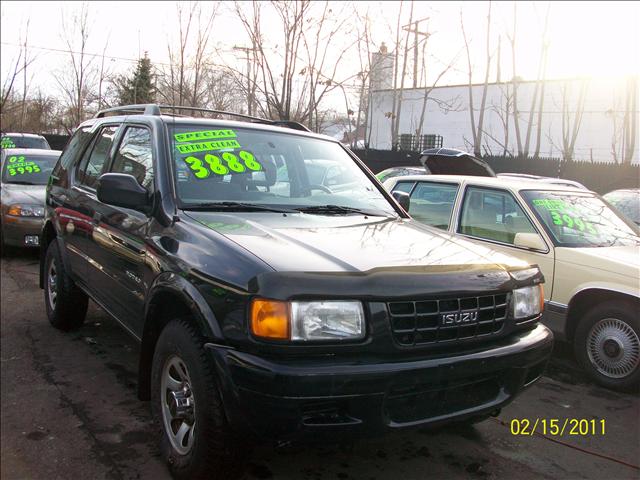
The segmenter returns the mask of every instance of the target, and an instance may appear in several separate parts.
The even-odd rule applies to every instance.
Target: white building
[[[618,162],[622,162],[623,128],[625,113],[629,119],[628,125],[636,125],[635,148],[632,163],[640,163],[640,138],[638,116],[638,78],[596,79],[547,80],[545,84],[540,145],[540,156],[563,157],[563,115],[566,120],[564,130],[568,134],[574,124],[581,88],[585,88],[583,113],[575,143],[574,159],[580,161],[613,162],[615,147]],[[435,87],[429,94],[421,134],[434,134],[443,136],[443,146],[473,151],[473,143],[469,109],[468,85]],[[506,100],[512,98],[514,84],[506,82],[488,85],[482,144],[482,154],[503,155],[505,138],[504,120]],[[371,91],[371,109],[366,130],[370,148],[386,150],[391,149],[391,116],[394,90],[389,89]],[[424,96],[424,88],[403,90],[399,134],[415,134],[420,119]],[[536,81],[518,82],[517,98],[522,144],[524,146]],[[513,117],[511,112],[508,119],[508,152],[514,155],[518,152]],[[538,95],[532,124],[529,153],[535,152],[540,92]],[[483,84],[472,86],[476,125],[482,97]],[[630,120],[635,115],[635,123]],[[627,138],[631,132],[628,127]]]

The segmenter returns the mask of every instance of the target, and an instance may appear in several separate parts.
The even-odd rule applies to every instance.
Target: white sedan
[[[556,338],[573,343],[577,359],[597,382],[610,388],[626,390],[636,388],[640,383],[640,238],[637,226],[615,213],[596,193],[541,182],[519,179],[449,175],[420,175],[391,178],[383,183],[390,192],[404,192],[410,195],[409,213],[416,220],[493,248],[497,251],[518,257],[532,264],[538,264],[545,276],[545,323],[556,333]]]

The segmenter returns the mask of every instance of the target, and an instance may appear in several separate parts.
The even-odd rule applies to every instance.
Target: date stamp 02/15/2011
[[[555,418],[547,419],[543,418],[521,419],[514,418],[509,423],[511,435],[531,436],[537,433],[542,435],[559,436],[593,436],[606,434],[606,424],[605,419],[583,419],[569,418],[561,419]]]

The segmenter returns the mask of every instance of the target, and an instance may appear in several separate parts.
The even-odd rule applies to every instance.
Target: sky
[[[567,78],[579,76],[616,76],[640,73],[640,2],[551,2],[547,38],[549,53],[547,78]],[[124,73],[129,71],[138,57],[146,51],[154,64],[168,63],[167,46],[177,34],[176,2],[149,2],[90,2],[89,7],[92,27],[87,50],[100,55],[105,50],[108,68],[113,72]],[[55,95],[57,87],[52,74],[68,67],[69,55],[65,51],[63,18],[69,19],[73,11],[79,8],[79,2],[20,2],[3,0],[0,4],[0,70],[3,81],[11,67],[28,20],[29,26],[28,42],[31,54],[37,56],[32,66],[30,89],[38,88]],[[456,64],[441,80],[440,85],[467,83],[467,68],[460,23],[461,12],[470,46],[475,81],[480,82],[484,78],[487,2],[448,2],[414,2],[414,18],[429,18],[420,27],[430,32],[427,59],[427,78],[430,82],[452,58],[457,58]],[[516,72],[521,78],[532,79],[536,78],[542,40],[543,19],[549,2],[523,2],[517,2]],[[247,45],[245,33],[234,13],[232,3],[221,2],[219,14],[215,22],[211,42],[217,51],[210,53],[242,68],[244,59],[233,47]],[[511,51],[507,36],[513,29],[514,2],[493,2],[491,46],[495,59],[499,36],[501,44],[501,79],[506,80],[512,77]],[[391,47],[395,40],[393,33],[400,2],[357,2],[353,4],[361,14],[368,10],[373,22],[372,49],[378,49],[382,41]],[[273,27],[276,23],[266,18],[265,37],[271,48],[275,48],[282,32]],[[342,45],[340,38],[335,39],[331,54],[338,55],[348,31]],[[347,56],[344,69],[354,68],[356,58]],[[410,5],[404,1],[402,24],[406,23]],[[494,64],[489,78],[494,81],[498,76]],[[344,8],[344,4],[335,3],[333,9]],[[213,3],[206,3],[202,8],[210,8]]]

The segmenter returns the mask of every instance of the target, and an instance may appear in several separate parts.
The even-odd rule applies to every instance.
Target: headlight
[[[254,335],[261,337],[279,340],[308,341],[338,341],[362,339],[365,335],[365,323],[362,303],[357,301],[339,301],[285,302],[257,299],[252,303],[251,314],[251,329]]]
[[[512,311],[514,319],[521,319],[535,316],[541,313],[543,309],[544,296],[543,294],[542,285],[537,285],[513,290],[512,307]]]
[[[291,302],[291,340],[347,340],[360,339],[364,337],[364,314],[361,302],[345,301],[319,301],[315,302]]]
[[[13,204],[8,209],[7,214],[12,216],[31,217],[44,217],[44,206],[35,205]]]

